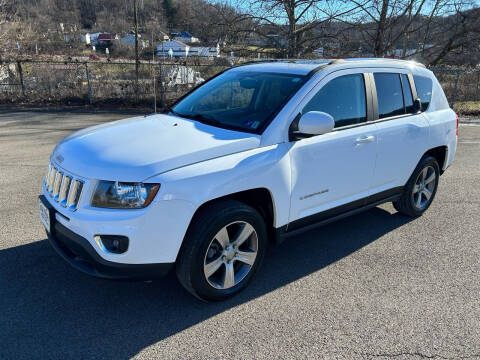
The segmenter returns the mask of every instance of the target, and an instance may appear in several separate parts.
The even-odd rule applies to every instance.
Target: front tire
[[[185,237],[179,256],[176,269],[178,279],[185,288],[196,297],[206,301],[214,301],[223,300],[236,294],[246,287],[258,269],[263,259],[267,243],[267,232],[263,218],[255,209],[243,203],[233,200],[223,200],[208,205],[195,215]]]
[[[404,188],[401,196],[398,200],[393,202],[394,208],[401,213],[412,217],[421,216],[430,206],[435,196],[438,186],[440,171],[437,160],[431,156],[424,156],[415,169],[409,180]]]

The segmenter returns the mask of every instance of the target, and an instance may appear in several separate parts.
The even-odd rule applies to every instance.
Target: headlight
[[[92,205],[97,207],[110,208],[143,208],[147,206],[152,202],[160,187],[160,184],[138,183],[117,182],[111,181],[99,181],[92,200]]]

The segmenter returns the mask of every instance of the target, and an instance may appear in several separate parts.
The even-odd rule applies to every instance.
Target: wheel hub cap
[[[230,261],[235,257],[236,253],[236,252],[233,247],[228,247],[225,251],[225,253],[224,254],[227,261]]]

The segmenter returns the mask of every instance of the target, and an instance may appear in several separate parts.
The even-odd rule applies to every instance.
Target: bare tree
[[[447,18],[443,18],[435,19],[428,32],[428,36],[433,39],[431,47],[422,49],[422,56],[427,59],[429,64],[433,66],[437,65],[445,59],[451,54],[455,53],[462,50],[472,53],[475,46],[480,49],[480,8],[464,11],[457,9],[456,14]],[[463,62],[471,60],[475,63],[475,59],[464,59],[460,58],[459,61]]]
[[[11,23],[16,19],[17,9],[15,2],[11,0],[0,0],[0,59],[4,56],[11,52],[12,48],[12,42],[10,38],[12,30]]]
[[[438,25],[444,17],[454,14],[459,14],[458,22],[454,24],[457,28],[451,35],[455,38],[469,31],[470,24],[462,27],[462,22],[467,25],[467,22],[461,14],[463,10],[472,6],[475,2],[468,0],[371,0],[366,3],[362,3],[358,0],[350,0],[358,6],[358,11],[348,20],[339,18],[339,20],[355,26],[362,36],[365,42],[372,44],[373,55],[379,57],[394,54],[394,50],[402,44],[401,58],[412,54],[407,52],[408,44],[412,41],[416,43],[416,54],[426,55],[427,49],[430,54],[431,49],[440,39],[445,40],[444,34],[449,32],[447,28]],[[448,45],[442,47],[447,53],[451,50]]]
[[[279,35],[282,37],[277,38],[269,36],[269,40],[280,47],[284,46],[283,42],[286,42],[286,55],[291,58],[299,56],[304,48],[306,43],[311,42],[316,38],[325,36],[317,31],[323,24],[327,23],[333,19],[345,17],[353,10],[358,8],[358,4],[354,4],[322,0],[245,0],[245,3],[240,6],[238,12],[243,13],[256,23],[255,27],[248,30],[262,37],[268,37],[272,31],[275,35]],[[247,8],[248,10],[241,10]]]

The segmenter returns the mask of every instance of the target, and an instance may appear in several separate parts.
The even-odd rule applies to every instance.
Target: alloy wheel
[[[253,226],[247,222],[241,221],[237,221],[229,224],[220,229],[211,241],[204,258],[204,273],[208,283],[214,288],[222,290],[230,288],[241,282],[251,270],[257,256],[258,248],[258,236]]]
[[[431,202],[436,183],[436,174],[435,169],[431,166],[425,166],[419,174],[415,182],[412,193],[413,204],[418,210],[422,210],[426,208],[429,204]]]

